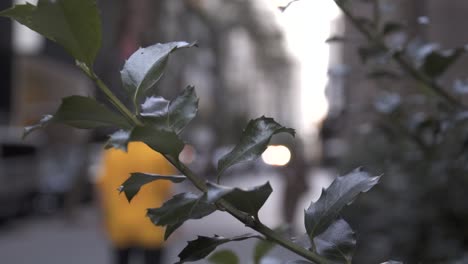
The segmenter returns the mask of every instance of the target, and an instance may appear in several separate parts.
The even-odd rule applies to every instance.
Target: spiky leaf
[[[184,89],[182,93],[173,100],[169,102],[169,101],[161,97],[150,97],[146,99],[145,103],[142,104],[142,111],[140,115],[151,124],[155,127],[172,131],[179,134],[192,119],[196,116],[198,109],[198,104],[199,100],[196,94],[193,86],[189,86]]]
[[[268,182],[263,185],[255,187],[245,190],[237,188],[232,188],[225,186],[218,185],[213,183],[207,183],[208,190],[207,193],[207,201],[211,203],[215,202],[221,198],[227,201],[239,210],[252,215],[257,215],[259,211],[266,201],[272,192],[271,184]]]
[[[169,123],[171,130],[175,131],[177,134],[181,132],[186,125],[196,116],[198,109],[198,105],[199,99],[198,99],[193,86],[189,86],[177,97],[170,103],[169,108]]]
[[[366,172],[358,169],[344,176],[337,177],[328,188],[323,190],[321,196],[315,203],[311,203],[310,207],[305,212],[305,225],[307,233],[311,240],[318,235],[325,231],[334,221],[338,216],[343,207],[353,202],[360,192],[366,192],[378,183],[380,177],[372,177]]]
[[[174,157],[178,157],[179,153],[183,150],[184,144],[177,135],[173,132],[163,130],[147,126],[136,126],[132,131],[130,137],[130,141],[140,141],[145,143],[151,148],[156,151],[163,154],[168,154]]]
[[[284,132],[288,133],[294,136],[295,132],[293,129],[284,127],[277,123],[271,118],[262,117],[251,121],[250,121],[243,133],[240,141],[231,152],[221,158],[218,163],[218,179],[226,169],[235,164],[243,162],[255,160],[265,151],[269,142],[273,135]]]
[[[392,22],[388,22],[383,26],[382,33],[383,35],[387,35],[392,34],[394,33],[403,31],[405,29],[405,25],[401,24],[402,23]]]
[[[169,101],[164,98],[160,96],[153,96],[146,98],[145,102],[141,105],[141,111],[140,115],[144,117],[157,118],[167,118],[169,106],[170,101]]]
[[[178,183],[182,182],[187,178],[184,176],[168,176],[153,174],[146,173],[142,173],[136,172],[138,173],[131,173],[131,175],[119,188],[119,192],[124,192],[130,203],[133,198],[139,191],[142,186],[151,182],[158,180],[168,180],[174,183]]]
[[[380,59],[386,55],[386,52],[379,46],[373,45],[370,45],[366,46],[362,46],[358,48],[358,54],[361,60],[361,62],[365,64],[369,61],[373,60]]]
[[[191,47],[194,45],[186,42],[171,42],[169,43],[159,43],[145,48],[141,48],[131,55],[129,59],[126,62],[121,73],[122,82],[126,88],[132,95],[136,103],[144,94],[148,90],[158,82],[162,75],[170,54],[178,49]]]
[[[234,241],[240,241],[255,237],[257,237],[249,234],[244,234],[246,235],[242,235],[230,238],[226,238],[216,235],[213,237],[198,236],[196,240],[189,241],[187,245],[178,256],[181,259],[175,264],[179,264],[187,262],[196,261],[204,258],[212,252],[219,246],[226,243]]]
[[[78,128],[88,129],[106,126],[115,126],[123,128],[128,128],[131,126],[124,117],[110,110],[105,106],[94,99],[89,97],[79,96],[71,96],[63,98],[60,107],[54,115],[53,120],[54,122],[63,123]]]
[[[343,36],[339,36],[335,35],[330,37],[325,40],[326,43],[341,43],[347,41],[347,38]]]
[[[331,261],[338,264],[345,263],[351,263],[352,258],[356,245],[356,238],[355,234],[351,228],[344,219],[339,219],[332,224],[328,229],[313,239],[317,253]]]
[[[116,126],[122,128],[128,128],[131,126],[124,117],[112,111],[102,104],[101,104],[94,99],[89,97],[79,96],[70,96],[62,99],[62,102],[59,108],[53,116],[49,115],[42,119],[38,125],[25,128],[25,135],[26,135],[39,128],[51,123],[60,123],[72,126],[76,128],[88,129],[106,126]]]
[[[166,202],[159,208],[148,209],[147,215],[155,225],[164,226],[169,226],[166,228],[165,239],[166,239],[179,227],[186,221],[190,219],[199,219],[212,213],[216,210],[216,207],[206,201],[206,197],[202,195],[196,195],[192,193],[182,193],[177,195],[176,195],[171,199]]]
[[[101,24],[95,0],[39,0],[37,7],[29,3],[15,6],[9,9],[0,12],[0,16],[9,17],[26,26],[60,45],[77,60],[91,66],[101,46]]]
[[[126,152],[127,152],[128,148],[128,144],[130,139],[130,131],[126,130],[119,130],[110,135],[110,136],[105,146],[105,149],[116,148],[116,149],[120,149]]]
[[[424,59],[421,67],[424,72],[429,76],[433,78],[439,77],[441,75],[452,65],[457,61],[460,56],[466,52],[466,48],[456,48],[458,49],[440,50],[434,50],[427,55]]]
[[[235,253],[233,251],[229,250],[221,250],[212,254],[208,259],[208,261],[214,264],[237,264],[239,263],[239,259]]]

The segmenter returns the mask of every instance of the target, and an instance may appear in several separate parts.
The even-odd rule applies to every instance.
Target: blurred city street
[[[235,251],[240,264],[274,264],[297,263],[300,257],[277,245],[267,255],[254,257],[256,245],[267,247],[245,223],[265,236],[316,263],[340,262],[365,264],[392,263],[468,264],[468,37],[463,26],[468,22],[468,1],[372,0],[361,1],[229,0],[152,1],[148,0],[0,0],[0,264],[115,264],[160,263],[160,248],[163,244],[162,264],[196,259],[200,263],[212,264],[205,244],[229,242],[217,248]],[[167,226],[169,239],[164,242],[164,230],[153,225]],[[297,248],[278,236],[283,235],[302,248]],[[278,231],[274,234],[262,225]]]
[[[16,219],[3,225],[0,229],[0,256],[2,256],[2,263],[15,264],[28,264],[32,263],[45,264],[60,264],[64,263],[71,264],[96,263],[103,264],[112,263],[107,241],[100,222],[98,210],[94,206],[87,204],[77,209],[73,217],[67,218],[62,215],[56,214],[49,216],[35,216]],[[168,241],[165,256],[165,263],[174,263],[178,260],[177,255],[183,248],[188,240],[193,240],[198,235],[210,236],[217,234],[227,237],[252,232],[225,213],[215,213],[201,220],[191,220],[184,224]],[[261,217],[265,223],[273,227],[280,225],[280,211],[272,205],[280,204],[277,199],[280,199],[282,182],[277,174],[271,177],[256,175],[242,177],[241,186],[255,185],[270,179],[274,192],[261,212]],[[251,263],[255,239],[238,243],[233,242],[219,248],[229,248],[236,251],[242,263]],[[268,264],[282,263],[289,258],[296,258],[288,252],[277,247],[272,254],[272,258],[266,258],[263,263]],[[327,177],[326,173],[314,173],[314,178],[323,180]],[[300,212],[307,205],[300,205]],[[193,263],[207,263],[205,260]]]

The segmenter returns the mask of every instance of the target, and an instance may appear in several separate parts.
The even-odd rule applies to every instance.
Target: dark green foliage
[[[329,187],[323,190],[321,196],[316,202],[311,204],[305,212],[305,225],[307,233],[312,240],[315,237],[323,232],[335,221],[343,207],[353,202],[356,198],[356,196],[362,192],[366,192],[378,183],[380,177],[372,177],[366,172],[360,170],[356,170],[347,175],[338,177],[337,177]]]
[[[140,115],[153,126],[162,129],[175,132],[178,135],[192,119],[196,116],[198,109],[198,105],[199,99],[197,98],[195,90],[193,86],[189,86],[177,97],[173,100],[169,102],[169,101],[161,97],[149,97],[142,105],[142,111]]]
[[[216,211],[216,207],[212,204],[207,202],[205,195],[196,195],[192,193],[183,193],[176,195],[159,208],[148,209],[147,215],[155,225],[163,226],[167,226],[166,228],[165,239],[167,239],[171,234],[174,231],[186,221],[190,219],[199,219],[208,215]]]
[[[352,1],[336,1],[354,26],[361,34],[365,47],[380,46],[383,56],[377,53],[376,60],[363,66],[371,79],[365,79],[377,92],[375,97],[368,97],[369,106],[374,105],[376,111],[360,112],[360,122],[344,128],[349,136],[349,151],[339,160],[344,170],[363,164],[373,171],[386,172],[385,180],[369,199],[360,199],[355,206],[362,210],[346,210],[344,215],[350,223],[360,227],[358,235],[367,238],[359,240],[354,263],[378,263],[384,254],[395,256],[407,263],[465,263],[467,247],[465,242],[467,223],[466,205],[462,201],[466,201],[467,176],[467,124],[459,119],[466,111],[464,75],[455,78],[454,74],[463,72],[462,60],[466,50],[466,44],[458,42],[447,42],[448,39],[463,41],[459,36],[449,36],[451,32],[441,32],[443,20],[438,20],[436,29],[428,28],[429,18],[424,16],[416,18],[404,13],[398,2],[373,0],[364,7],[374,11],[366,14],[375,21],[376,28],[365,26],[357,18],[358,11]],[[389,24],[408,20],[408,28],[398,26],[389,31],[398,34],[383,34],[389,30]],[[448,2],[443,2],[444,8],[462,8]],[[357,131],[363,123],[369,129],[365,132]],[[400,13],[386,14],[389,6]],[[385,241],[385,246],[377,247],[379,238]],[[447,43],[459,44],[446,50]],[[430,10],[439,16],[439,10]],[[404,17],[398,22],[391,19]],[[351,85],[350,90],[357,88]],[[427,38],[434,42],[426,42]],[[368,104],[361,107],[367,109]],[[390,261],[386,263],[401,263]]]
[[[105,146],[105,149],[116,148],[124,151],[127,152],[128,145],[130,138],[130,132],[132,131],[118,130],[109,136],[109,140],[107,142]]]
[[[435,50],[431,52],[425,57],[423,62],[422,69],[428,76],[435,78],[441,75],[454,63],[458,60],[458,58],[466,52],[465,47],[461,48],[439,51],[441,50]]]
[[[217,264],[239,264],[239,259],[235,253],[229,250],[221,250],[212,254],[208,259],[210,263]]]
[[[66,51],[77,60],[84,63],[91,68],[95,58],[101,46],[101,24],[99,14],[94,0],[39,0],[37,7],[31,4],[17,5],[10,9],[0,12],[0,16],[10,17],[64,47]]]
[[[178,49],[191,47],[194,45],[186,42],[172,42],[163,44],[159,43],[145,48],[141,48],[134,53],[126,62],[122,71],[121,72],[122,82],[136,104],[143,97],[145,93],[157,83],[162,76],[170,54]]]
[[[176,264],[180,264],[185,262],[196,261],[204,258],[212,252],[219,246],[226,243],[234,241],[240,241],[256,237],[258,236],[247,234],[246,235],[242,235],[230,238],[226,238],[216,235],[213,237],[198,236],[196,240],[189,241],[188,244],[178,256],[181,260]]]
[[[89,129],[106,126],[115,126],[121,128],[130,128],[131,126],[127,120],[122,116],[111,111],[105,106],[99,103],[94,98],[79,96],[71,96],[63,99],[62,103],[52,119],[54,122],[63,123],[78,128]]]
[[[341,36],[333,36],[328,38],[327,38],[325,42],[328,43],[338,43],[345,42],[347,39],[345,37]]]
[[[110,110],[105,106],[99,103],[93,98],[81,96],[71,96],[69,97],[63,98],[61,105],[54,115],[49,115],[42,119],[39,124],[25,128],[24,136],[26,136],[35,130],[41,128],[50,123],[60,123],[72,126],[77,128],[88,129],[106,126],[115,126],[121,128],[129,128],[130,126],[129,122],[122,116]]]
[[[168,131],[155,128],[148,126],[136,126],[131,132],[130,136],[129,141],[140,141],[146,144],[154,150],[163,154],[168,154],[174,157],[178,157],[184,146],[183,141],[173,132]]]
[[[345,263],[351,263],[352,258],[356,244],[356,238],[355,234],[349,225],[343,219],[339,219],[332,224],[327,230],[320,235],[314,238],[314,243],[317,253],[325,257],[330,260],[334,263]]]
[[[273,135],[284,132],[294,136],[295,132],[293,129],[284,127],[277,123],[272,118],[262,117],[251,121],[250,121],[243,133],[239,143],[235,147],[233,150],[221,158],[218,163],[218,180],[224,171],[230,167],[238,163],[255,160],[265,151],[269,142]]]
[[[304,248],[261,223],[258,213],[273,191],[269,183],[244,190],[208,182],[179,161],[179,155],[185,144],[179,136],[184,128],[197,114],[199,100],[192,86],[187,87],[174,99],[170,101],[151,93],[144,103],[140,104],[150,90],[161,78],[171,53],[177,50],[194,46],[187,42],[161,43],[137,50],[126,62],[121,73],[121,79],[134,108],[130,111],[93,72],[92,65],[101,44],[101,33],[99,16],[95,1],[91,0],[40,0],[37,7],[30,4],[22,5],[0,12],[0,16],[13,18],[61,45],[77,60],[77,66],[94,81],[117,111],[113,111],[89,97],[77,96],[66,97],[54,115],[47,115],[37,125],[25,128],[25,135],[50,123],[63,123],[77,128],[90,129],[105,126],[117,128],[106,143],[106,148],[117,148],[126,151],[129,142],[140,141],[166,157],[185,176],[166,176],[136,172],[131,174],[119,189],[130,201],[145,184],[159,180],[167,180],[178,183],[187,179],[199,189],[200,194],[186,193],[177,194],[158,208],[148,209],[147,216],[156,225],[166,227],[165,240],[185,222],[191,219],[200,219],[218,210],[227,212],[246,225],[265,236],[243,235],[231,238],[199,236],[196,240],[190,241],[179,255],[180,263],[203,259],[219,246],[232,241],[240,241],[254,237],[262,239],[256,246],[253,258],[256,264],[277,244],[309,260],[299,260],[290,263],[350,263],[355,244],[354,233],[343,219],[337,219],[342,208],[352,202],[359,193],[369,191],[380,179],[361,171],[355,171],[346,176],[338,177],[316,202],[305,211],[305,222],[307,233],[313,245],[312,250]],[[256,160],[265,150],[274,135],[284,132],[294,136],[296,132],[279,124],[271,118],[261,117],[249,122],[241,137],[240,142],[227,154],[218,161],[217,176],[218,180],[227,169],[238,163]],[[440,75],[459,55],[449,54],[446,59],[442,53],[425,59],[436,60],[440,65],[435,68],[424,67],[428,74]],[[208,258],[213,263],[237,264],[239,260],[231,251],[221,251]],[[360,51],[364,61],[385,53],[381,46],[370,45]],[[378,28],[374,22],[365,18],[358,18],[365,28]],[[400,29],[397,25],[388,24],[384,29],[384,34],[389,34]],[[342,41],[337,38],[328,41]]]
[[[250,215],[257,216],[260,209],[266,201],[272,192],[272,189],[269,183],[264,184],[264,185],[245,190],[218,185],[212,183],[208,183],[207,199],[209,202],[213,202],[217,201],[222,198],[230,203],[239,210],[249,214]]]
[[[158,180],[168,180],[177,183],[183,182],[187,178],[184,176],[168,176],[152,174],[144,173],[135,173],[131,173],[131,175],[119,188],[119,192],[124,192],[130,203],[133,198],[139,191],[142,186],[148,183]]]
[[[383,35],[389,35],[393,33],[399,32],[405,29],[405,26],[399,23],[393,22],[388,22],[390,23],[386,23],[383,27],[382,32]]]

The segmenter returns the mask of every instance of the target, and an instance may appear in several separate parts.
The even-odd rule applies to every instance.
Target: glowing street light
[[[263,154],[262,153],[262,158],[263,162],[269,165],[276,166],[284,166],[288,164],[291,158],[291,153],[289,149],[285,146],[281,145],[270,145],[270,147],[269,145]]]

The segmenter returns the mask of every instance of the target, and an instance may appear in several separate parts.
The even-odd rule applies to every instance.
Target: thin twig
[[[418,86],[426,92],[436,95],[447,103],[449,107],[459,109],[465,109],[466,107],[457,99],[445,91],[443,87],[441,86],[434,80],[412,65],[412,63],[406,58],[402,52],[392,50],[386,46],[380,34],[373,33],[361,23],[358,20],[345,5],[344,1],[338,0],[333,0],[351,22],[366,38],[380,49],[391,55],[394,60],[408,73],[417,81],[423,85]]]

